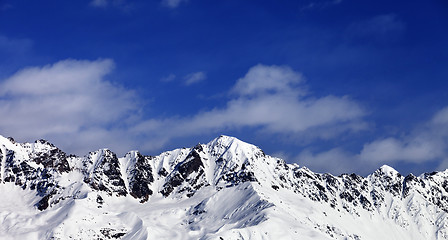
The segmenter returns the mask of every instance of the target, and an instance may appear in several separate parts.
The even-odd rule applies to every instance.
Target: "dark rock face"
[[[37,208],[42,211],[48,208],[49,206],[49,202],[48,202],[51,196],[52,195],[47,195],[41,199],[36,205]]]
[[[227,186],[234,186],[244,182],[257,182],[257,180],[253,172],[245,170],[240,170],[242,171],[234,172],[230,172],[223,175],[221,179],[228,183],[230,184]]]
[[[423,183],[423,187],[424,187],[424,183],[422,182],[424,181],[420,182],[421,180],[417,178],[417,177],[412,174],[410,174],[404,178],[403,185],[403,197],[407,197],[409,194],[412,188],[419,185]]]
[[[161,191],[162,195],[167,196],[177,187],[184,185],[182,188],[177,191],[182,192],[187,192],[187,196],[191,197],[198,189],[206,184],[204,173],[204,166],[198,151],[202,151],[202,148],[198,148],[197,145],[190,153],[186,158],[186,160],[178,164],[170,175],[168,175],[167,179]]]
[[[6,156],[5,169],[3,182],[11,182],[19,186],[24,189],[28,188],[32,190],[36,190],[36,195],[43,197],[35,206],[40,210],[44,210],[50,205],[49,201],[52,196],[58,192],[61,188],[53,177],[59,173],[51,168],[35,168],[33,167],[25,161],[15,161],[15,153],[12,151],[7,151]]]
[[[393,196],[400,196],[402,195],[403,183],[403,177],[398,173],[393,173],[387,174],[380,169],[378,169],[373,173],[372,177],[372,181],[374,185],[384,190],[393,194]]]
[[[168,173],[165,168],[164,169],[163,167],[159,170],[158,175],[165,177],[169,174]]]
[[[150,164],[151,158],[142,156],[140,153],[137,153],[136,160],[135,164],[129,172],[128,178],[129,184],[129,189],[130,195],[136,198],[141,199],[141,202],[145,202],[150,198],[148,197],[154,193],[149,187],[150,184],[154,182],[154,178],[152,173],[152,169]]]
[[[332,208],[338,207],[338,198],[342,203],[342,208],[349,212],[356,211],[351,207],[360,205],[364,209],[368,211],[373,211],[378,208],[384,206],[386,195],[389,194],[398,200],[408,197],[412,192],[420,195],[428,201],[434,204],[444,211],[448,213],[448,173],[440,172],[426,174],[422,177],[417,177],[411,174],[406,177],[401,176],[398,172],[391,171],[389,172],[379,169],[367,178],[364,178],[355,174],[344,174],[339,177],[334,177],[328,174],[316,174],[304,168],[294,170],[294,179],[291,184],[283,186],[287,188],[291,187],[295,192],[315,201],[324,202],[328,202]]]
[[[70,167],[67,158],[66,154],[52,144],[48,142],[45,140],[39,140],[34,143],[37,143],[44,144],[50,147],[50,150],[45,152],[37,152],[32,154],[31,157],[32,161],[36,162],[37,164],[41,164],[46,168],[56,169],[59,173],[65,172],[69,172],[70,171]]]
[[[448,213],[448,193],[447,189],[448,179],[448,172],[438,172],[430,174],[425,174],[423,178],[418,179],[417,183],[413,190],[421,194],[427,201],[431,202],[437,206],[444,211]]]
[[[117,196],[126,196],[127,192],[126,187],[124,181],[121,176],[120,167],[119,161],[115,153],[114,153],[109,150],[104,150],[101,154],[100,159],[95,163],[97,164],[91,174],[85,177],[84,181],[90,185],[94,189],[99,191],[103,191],[111,195],[115,194]],[[94,155],[90,154],[88,159],[90,164],[94,163],[93,159]]]
[[[179,173],[184,179],[188,177],[191,173],[196,172],[202,167],[203,169],[204,165],[203,164],[200,156],[196,149],[195,149],[185,158],[188,159],[177,166],[177,170]]]
[[[37,170],[32,167],[24,161],[20,162],[14,161],[14,152],[8,150],[7,154],[5,166],[4,181],[7,182],[13,182],[17,185],[21,186],[26,189],[27,182],[32,182],[38,178],[39,174]]]
[[[328,204],[332,207],[356,214],[360,208],[371,212],[386,205],[386,199],[391,197],[401,200],[413,194],[418,194],[444,211],[448,213],[448,172],[436,172],[417,177],[412,174],[404,177],[389,167],[382,167],[366,178],[355,174],[343,174],[339,176],[315,173],[306,168],[300,168],[296,165],[288,165],[283,161],[269,157],[261,151],[251,150],[238,151],[234,149],[230,155],[225,154],[230,148],[227,141],[211,146],[199,144],[189,150],[183,149],[182,154],[166,162],[158,162],[158,157],[143,156],[138,151],[126,156],[129,161],[123,167],[115,153],[108,150],[99,150],[84,157],[68,156],[58,148],[44,140],[40,140],[34,143],[40,145],[37,151],[29,147],[19,154],[1,147],[2,167],[1,181],[14,183],[24,189],[34,190],[41,199],[35,206],[42,211],[65,199],[77,197],[76,193],[66,194],[68,186],[60,186],[59,178],[76,170],[86,185],[98,192],[97,203],[100,208],[104,202],[100,192],[113,196],[126,196],[128,193],[142,203],[150,200],[151,196],[160,194],[166,197],[174,196],[191,197],[200,189],[210,185],[218,191],[222,188],[236,186],[245,182],[256,184],[266,184],[276,191],[288,190],[312,200]],[[251,156],[250,151],[256,151]],[[268,179],[265,174],[270,174]]]
[[[373,211],[374,207],[380,207],[384,200],[383,192],[390,191],[394,194],[395,188],[387,187],[391,185],[390,181],[383,185],[374,185],[373,190],[369,190],[369,180],[355,174],[344,174],[338,177],[335,177],[329,174],[320,174],[314,173],[305,168],[303,168],[294,170],[294,179],[291,185],[295,192],[315,201],[329,203],[332,208],[337,208],[339,204],[339,198],[342,204],[342,208],[349,212],[354,211],[353,207],[360,206],[364,209],[369,211]]]
[[[109,228],[102,228],[100,231],[100,232],[104,237],[106,239],[119,239],[126,234],[126,231],[122,230],[118,230]],[[101,239],[103,238],[98,238]]]

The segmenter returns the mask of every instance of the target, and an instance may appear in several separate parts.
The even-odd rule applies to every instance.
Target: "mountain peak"
[[[260,148],[234,137],[222,135],[206,144],[199,144],[191,148],[176,149],[156,156],[144,156],[137,151],[131,151],[121,158],[108,149],[100,149],[83,156],[67,156],[64,152],[45,141],[37,141],[33,143],[14,143],[0,135],[1,164],[0,173],[0,203],[12,188],[26,192],[15,195],[28,197],[23,206],[28,212],[20,210],[7,216],[20,216],[16,219],[38,219],[21,228],[19,222],[13,222],[15,228],[7,227],[0,229],[0,236],[12,236],[34,229],[42,229],[36,236],[47,236],[51,232],[56,239],[113,239],[107,236],[126,239],[169,239],[175,236],[188,236],[184,239],[295,239],[310,236],[321,239],[386,239],[393,235],[401,239],[448,239],[448,219],[439,217],[448,212],[448,174],[432,173],[419,177],[411,176],[404,178],[392,167],[384,165],[366,178],[355,174],[336,176],[311,172],[308,168],[286,163],[280,159],[264,154]],[[33,226],[29,224],[47,223],[46,217],[56,215],[61,217],[51,218],[52,224]],[[35,208],[50,212],[46,214],[36,214]],[[372,226],[383,231],[371,231]],[[9,210],[0,206],[1,212]]]
[[[214,139],[207,144],[208,145],[215,145],[217,144],[225,146],[229,146],[233,144],[234,142],[238,143],[239,142],[244,143],[244,142],[235,137],[223,135],[220,135],[220,136]]]
[[[205,145],[213,149],[214,148],[221,148],[232,151],[242,151],[246,152],[257,151],[255,152],[261,151],[262,153],[262,150],[256,146],[252,144],[243,141],[235,137],[223,135],[221,135],[208,143]]]
[[[2,145],[9,144],[15,144],[15,140],[11,137],[5,137],[2,135],[0,135],[0,144],[4,144]]]
[[[395,176],[400,173],[399,172],[390,166],[388,165],[383,165],[376,171],[380,171],[386,174],[387,175],[391,176]]]

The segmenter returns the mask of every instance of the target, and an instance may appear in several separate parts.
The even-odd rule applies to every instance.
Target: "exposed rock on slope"
[[[68,155],[47,141],[39,140],[33,143],[16,143],[13,139],[0,137],[1,168],[0,177],[2,194],[25,195],[30,199],[24,203],[22,213],[6,207],[12,198],[4,197],[5,207],[0,207],[0,236],[10,239],[20,236],[30,239],[84,239],[88,238],[113,239],[143,239],[147,238],[184,239],[285,239],[349,239],[378,239],[382,237],[397,239],[448,239],[447,215],[448,209],[448,171],[425,174],[418,177],[411,175],[404,177],[388,166],[383,166],[367,177],[351,174],[336,175],[315,173],[306,168],[267,155],[257,147],[232,137],[221,136],[206,144],[199,144],[192,148],[175,149],[157,156],[144,156],[135,150],[119,158],[111,150],[103,149],[90,153],[83,157]],[[21,227],[20,221],[24,218],[37,218]]]

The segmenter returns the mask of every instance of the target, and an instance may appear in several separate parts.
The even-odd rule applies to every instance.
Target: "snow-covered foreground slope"
[[[307,169],[264,154],[259,148],[231,137],[221,136],[208,143],[167,152],[155,157],[144,156],[133,150],[120,159],[107,148],[92,152],[83,157],[68,155],[43,139],[32,143],[18,143],[0,136],[1,165],[0,178],[0,239],[448,239],[447,215],[448,207],[448,172],[435,172],[417,177],[412,175],[404,177],[388,166],[384,166],[365,178],[354,174],[338,176],[314,173]]]

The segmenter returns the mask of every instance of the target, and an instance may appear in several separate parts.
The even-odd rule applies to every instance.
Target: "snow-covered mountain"
[[[0,181],[0,239],[226,239],[443,239],[448,239],[448,171],[430,173],[419,176],[409,175],[405,177],[390,167],[384,165],[366,178],[353,174],[333,175],[315,173],[304,167],[286,163],[281,159],[269,156],[257,147],[229,136],[221,136],[208,143],[162,153],[158,156],[145,156],[134,150],[119,158],[107,148],[89,153],[83,157],[68,155],[49,142],[42,140],[31,143],[16,143],[13,139],[0,137],[0,154],[1,158]]]

